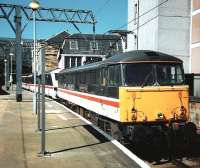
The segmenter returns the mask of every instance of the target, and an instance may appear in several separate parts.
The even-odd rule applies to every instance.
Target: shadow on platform
[[[98,140],[100,142],[85,145],[74,147],[64,149],[52,151],[47,153],[52,154],[54,154],[64,152],[71,150],[74,150],[88,147],[97,145],[105,143],[111,141],[108,139],[103,135],[96,130],[90,125],[76,125],[74,126],[68,127],[58,128],[52,129],[48,129],[49,131],[59,129],[64,129],[71,128],[82,127],[84,128]]]
[[[2,86],[0,84],[0,95],[9,95],[9,93],[2,89]]]
[[[64,129],[73,128],[84,126],[85,125],[76,125],[74,126],[63,127],[51,128],[47,129],[44,131],[49,131],[60,130]]]
[[[99,143],[95,143],[81,146],[69,148],[58,150],[50,152],[47,153],[51,154],[55,154],[68,151],[73,150],[84,148],[97,145],[104,143],[105,142],[97,142]]]

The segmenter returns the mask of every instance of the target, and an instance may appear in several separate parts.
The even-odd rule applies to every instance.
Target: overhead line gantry
[[[21,39],[22,33],[26,27],[29,22],[33,20],[33,11],[30,7],[18,5],[8,4],[4,4],[0,3],[0,19],[6,19],[16,36],[16,53],[15,51],[16,57],[16,101],[22,101],[22,82],[21,78],[22,72],[22,58]],[[77,10],[73,9],[51,8],[46,8],[40,7],[36,12],[36,16],[35,20],[37,21],[52,22],[56,22],[69,23],[71,24],[79,31],[77,24],[91,24],[93,27],[93,33],[95,36],[95,27],[96,21],[92,11],[90,10]],[[27,20],[27,22],[22,26],[22,20]]]

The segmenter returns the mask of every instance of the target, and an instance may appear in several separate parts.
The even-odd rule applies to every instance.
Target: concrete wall
[[[131,20],[135,19],[134,18],[134,12],[135,12],[134,8],[134,4],[135,4],[137,0],[128,0],[128,22],[130,22],[127,26],[127,29],[132,31],[135,27],[134,25],[134,21],[131,22]],[[127,40],[127,45],[128,43],[127,49],[123,49],[126,51],[135,50],[136,48],[134,36],[135,35],[132,34],[128,35]]]
[[[136,40],[134,36],[136,34],[138,38],[138,49],[144,49],[157,50],[158,48],[158,8],[153,9],[155,10],[149,10],[153,8],[158,5],[158,0],[128,0],[128,22],[132,21],[128,26],[128,30],[134,31],[134,34],[132,34],[128,35],[128,47],[126,51],[135,50],[137,49],[137,44]],[[135,4],[139,4],[139,6],[137,10],[139,11],[139,21],[137,20],[138,14],[138,12],[135,19],[135,13],[136,7],[135,9]],[[142,15],[148,11],[149,11],[146,15]],[[131,20],[136,19],[136,22]]]
[[[194,101],[195,102],[190,102],[190,121],[196,124],[196,126],[200,128],[200,102]]]
[[[156,7],[155,9],[144,15],[139,18],[139,23],[138,40],[138,49],[153,50],[158,50],[158,10]],[[157,6],[158,1],[156,0],[140,0],[139,5],[139,11],[140,15],[148,11],[156,6]]]
[[[200,68],[199,64],[200,60],[200,0],[193,0],[193,4],[192,21],[192,33],[191,50],[191,73],[200,73]]]
[[[184,66],[185,72],[189,73],[189,67],[190,45],[190,19],[191,5],[191,1],[189,0],[169,0],[168,2],[158,8],[159,17],[158,26],[158,50],[167,53],[171,54],[178,57],[184,61]],[[159,4],[163,2],[165,0],[159,0]]]
[[[159,51],[174,55],[178,57],[184,61],[185,72],[189,72],[189,68],[190,42],[190,28],[191,0],[169,0],[165,3],[160,6],[159,5],[167,0],[139,0],[139,14],[141,17],[139,17],[139,24],[134,24],[134,21],[128,25],[128,30],[133,30],[138,37],[138,49],[146,49]],[[134,19],[135,15],[135,4],[138,3],[138,0],[128,0],[128,22]],[[137,47],[135,43],[134,34],[128,36],[128,48],[126,51],[137,49]],[[146,14],[142,17],[141,15],[147,11],[151,11]],[[137,27],[139,27],[139,31],[137,31]]]

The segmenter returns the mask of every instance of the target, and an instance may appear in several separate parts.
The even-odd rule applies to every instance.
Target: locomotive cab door
[[[121,74],[120,65],[118,64],[114,65],[112,65],[108,66],[108,70],[107,74],[108,78],[107,83],[107,96],[110,97],[115,98],[119,98],[119,87],[121,84]]]

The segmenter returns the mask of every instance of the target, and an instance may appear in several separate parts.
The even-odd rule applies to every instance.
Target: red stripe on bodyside
[[[54,87],[50,85],[45,85],[45,88],[48,88],[53,89]]]
[[[115,107],[119,107],[119,102],[116,102],[108,100],[103,99],[90,96],[84,95],[70,91],[69,91],[65,89],[58,89],[61,91],[68,94],[82,98],[92,101],[94,101],[98,103],[100,103],[111,106]]]

